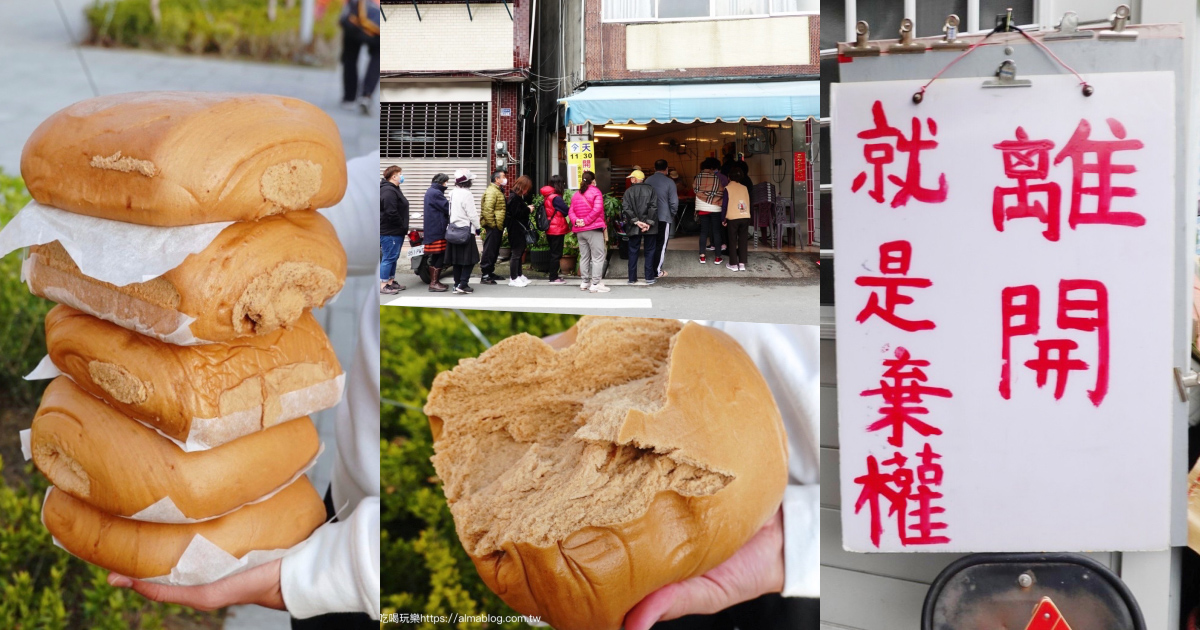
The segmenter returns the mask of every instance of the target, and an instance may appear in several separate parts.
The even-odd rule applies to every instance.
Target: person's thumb
[[[729,593],[716,581],[703,575],[664,587],[648,596],[627,614],[625,630],[646,630],[659,621],[674,619],[684,615],[699,614],[710,614],[722,610],[732,603]]]

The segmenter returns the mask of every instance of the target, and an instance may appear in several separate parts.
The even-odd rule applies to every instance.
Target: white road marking
[[[388,306],[406,306],[440,308],[470,308],[492,310],[501,310],[519,308],[557,309],[652,309],[652,299],[599,299],[586,297],[576,298],[516,298],[473,297],[459,295],[445,296],[398,297],[384,303]]]

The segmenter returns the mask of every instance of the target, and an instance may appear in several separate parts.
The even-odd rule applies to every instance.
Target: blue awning
[[[594,86],[560,100],[566,107],[566,124],[642,123],[657,122],[726,122],[770,120],[801,120],[819,116],[820,98],[820,85],[818,81],[793,81],[787,82],[679,84],[624,86]]]

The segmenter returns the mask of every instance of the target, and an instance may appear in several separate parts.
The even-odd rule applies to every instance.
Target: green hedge
[[[0,627],[24,630],[82,628],[109,630],[162,628],[166,619],[182,615],[189,617],[193,627],[219,627],[219,615],[187,612],[182,607],[151,604],[134,593],[108,586],[106,579],[108,572],[80,561],[55,546],[40,519],[40,510],[48,482],[29,465],[0,459],[4,474],[0,481]],[[23,429],[28,427],[46,381],[26,382],[22,378],[45,353],[43,320],[52,303],[30,294],[20,279],[20,251],[0,258],[0,389],[0,413]],[[21,180],[0,172],[0,226],[6,224],[30,199]],[[6,433],[0,436],[6,452],[14,452],[17,437],[6,423]]]
[[[461,358],[475,357],[485,349],[458,314],[448,310],[421,308],[385,307],[381,309],[381,466],[382,515],[381,554],[381,593],[384,612],[442,615],[453,612],[465,615],[515,615],[511,610],[483,584],[457,537],[451,515],[430,459],[434,452],[428,420],[421,410],[435,375],[456,365]],[[573,325],[579,316],[567,315],[485,311],[461,311],[492,344],[521,331],[543,336],[563,331]],[[488,626],[463,623],[458,628],[475,629]],[[510,623],[498,627],[527,628],[526,624]],[[424,624],[418,630],[432,630],[434,624]]]
[[[54,304],[30,294],[20,277],[22,255],[19,251],[0,258],[0,398],[15,407],[25,407],[36,404],[45,385],[44,381],[26,382],[22,377],[30,371],[45,354],[44,316]],[[0,170],[0,226],[6,225],[30,199],[20,178],[8,176]]]
[[[276,21],[268,21],[267,0],[160,0],[161,22],[155,25],[148,0],[96,0],[85,11],[90,28],[88,44],[140,48],[196,54],[215,54],[227,57],[240,57],[263,61],[296,61],[305,57],[318,64],[335,64],[340,57],[340,31],[338,20],[342,5],[342,0],[330,0],[325,13],[314,25],[314,43],[311,51],[303,51],[299,36],[301,1],[297,0],[293,9],[285,9],[285,0],[279,0]]]

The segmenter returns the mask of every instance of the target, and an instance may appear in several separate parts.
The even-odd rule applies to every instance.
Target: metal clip
[[[1087,39],[1093,39],[1095,36],[1095,32],[1090,30],[1086,31],[1082,31],[1078,30],[1078,18],[1076,13],[1072,11],[1067,11],[1063,16],[1055,32],[1048,34],[1043,37],[1044,41]]]
[[[876,56],[880,55],[880,48],[870,43],[869,38],[870,33],[867,21],[858,21],[856,25],[856,42],[848,44],[839,44],[839,54],[843,56],[852,57],[857,57]]]
[[[1005,59],[1000,65],[995,73],[996,79],[983,81],[982,87],[989,88],[1031,87],[1033,83],[1029,79],[1017,79],[1015,62],[1011,59]]]
[[[1181,402],[1188,402],[1188,389],[1200,386],[1200,373],[1192,372],[1189,371],[1185,376],[1179,368],[1173,368],[1174,377],[1178,392]]]
[[[914,24],[912,20],[908,18],[904,18],[899,31],[900,37],[898,43],[894,44],[888,48],[889,54],[903,54],[922,53],[926,52],[927,48],[924,43],[914,42],[913,37]]]
[[[944,36],[942,40],[935,42],[930,46],[934,50],[963,50],[969,48],[970,44],[964,41],[958,39],[958,28],[960,23],[959,16],[952,14],[947,17],[943,30]]]
[[[1098,36],[1100,40],[1134,41],[1138,36],[1138,31],[1125,31],[1126,24],[1131,14],[1130,9],[1128,5],[1123,4],[1118,6],[1114,13],[1110,16],[1111,24],[1111,30],[1106,30],[1100,31]]]

